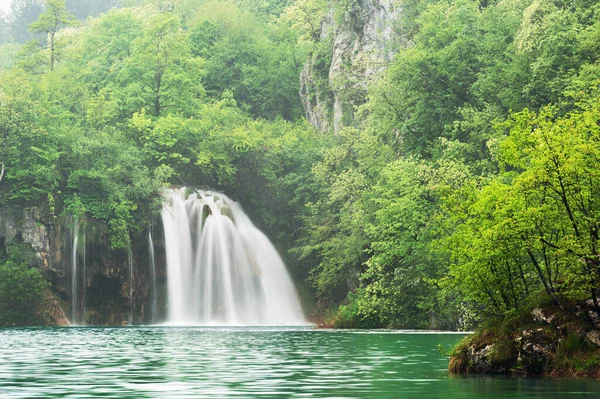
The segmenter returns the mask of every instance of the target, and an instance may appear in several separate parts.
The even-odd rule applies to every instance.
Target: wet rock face
[[[330,4],[330,12],[321,25],[320,45],[330,47],[329,52],[315,52],[302,71],[300,79],[301,87],[300,93],[308,120],[319,131],[336,133],[353,121],[355,108],[365,103],[368,84],[385,69],[401,44],[394,32],[394,26],[400,18],[400,7],[392,0],[358,0],[349,4],[340,15],[339,8],[343,6],[333,0]]]
[[[107,224],[92,220],[79,221],[77,248],[74,248],[74,234],[73,220],[64,220],[56,229],[53,252],[55,254],[51,279],[54,289],[64,298],[69,308],[67,314],[72,317],[73,311],[72,307],[73,303],[72,268],[73,256],[77,256],[77,270],[75,314],[78,323],[100,325],[148,324],[152,322],[148,304],[151,299],[151,281],[148,231],[143,231],[131,236],[131,247],[127,249],[111,249]],[[165,251],[160,241],[155,243],[157,254],[157,276],[164,284],[165,277],[164,262],[161,253]]]
[[[107,225],[96,221],[80,221],[77,248],[73,248],[73,219],[60,218],[56,221],[38,208],[28,209],[8,209],[0,211],[0,252],[11,243],[23,243],[29,245],[35,253],[34,263],[51,283],[51,289],[42,305],[43,319],[47,325],[66,325],[73,317],[72,261],[76,255],[78,265],[76,316],[78,323],[85,324],[105,325],[140,324],[152,322],[149,312],[150,290],[151,285],[149,248],[147,231],[132,237],[131,258],[127,250],[111,250]],[[165,277],[163,247],[159,238],[155,244],[157,252],[157,279],[164,286]]]
[[[53,292],[48,288],[45,293],[43,302],[40,307],[40,317],[43,321],[45,325],[50,326],[68,326],[69,322],[65,314],[63,309],[64,307],[61,303],[61,299]]]

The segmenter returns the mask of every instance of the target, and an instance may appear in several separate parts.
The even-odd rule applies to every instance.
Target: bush
[[[355,293],[350,292],[348,296],[349,304],[339,306],[336,316],[333,323],[335,328],[348,328],[352,329],[373,328],[381,328],[382,326],[380,321],[374,316],[362,314],[360,311],[360,306],[359,301],[364,295],[364,289],[360,289]]]
[[[25,260],[25,252],[22,246],[14,246],[8,250],[8,259],[0,262],[0,326],[15,326],[36,324],[38,306],[43,299],[44,291],[48,284],[38,269],[30,267]]]

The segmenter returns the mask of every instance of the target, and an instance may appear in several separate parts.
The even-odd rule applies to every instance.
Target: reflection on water
[[[93,397],[118,398],[199,397],[317,397],[462,398],[598,398],[600,382],[591,380],[573,380],[472,377],[453,377],[447,374],[447,360],[440,356],[436,348],[439,343],[446,347],[456,342],[461,336],[453,334],[428,334],[405,332],[346,332],[305,329],[131,327],[127,328],[66,328],[0,329],[0,398],[58,398]]]

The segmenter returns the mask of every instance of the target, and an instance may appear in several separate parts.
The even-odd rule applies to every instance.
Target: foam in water
[[[221,193],[203,191],[187,194],[191,190],[183,189],[169,191],[169,198],[161,213],[165,235],[168,283],[168,322],[174,324],[209,325],[299,325],[306,324],[295,288],[282,260],[268,238],[254,226],[239,205]]]

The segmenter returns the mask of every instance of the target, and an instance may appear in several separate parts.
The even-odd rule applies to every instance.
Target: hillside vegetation
[[[277,245],[308,302],[313,302],[313,319],[338,327],[381,327],[471,329],[482,320],[500,320],[536,305],[541,297],[557,306],[591,299],[593,308],[600,310],[596,299],[600,281],[600,6],[596,1],[524,0],[478,1],[401,0],[393,31],[399,48],[361,94],[348,82],[333,87],[326,77],[335,47],[321,29],[327,21],[353,19],[365,0],[332,2],[316,0],[283,1],[149,0],[85,9],[61,0],[47,0],[29,23],[29,32],[20,36],[14,26],[20,14],[0,18],[2,43],[0,61],[0,207],[44,207],[53,215],[82,215],[108,223],[112,248],[127,248],[132,235],[144,229],[160,208],[164,187],[185,183],[222,190],[240,202]],[[338,132],[318,131],[306,121],[299,93],[299,75],[307,59],[321,67],[317,90],[361,97]],[[23,11],[34,3],[23,0],[12,5]]]

